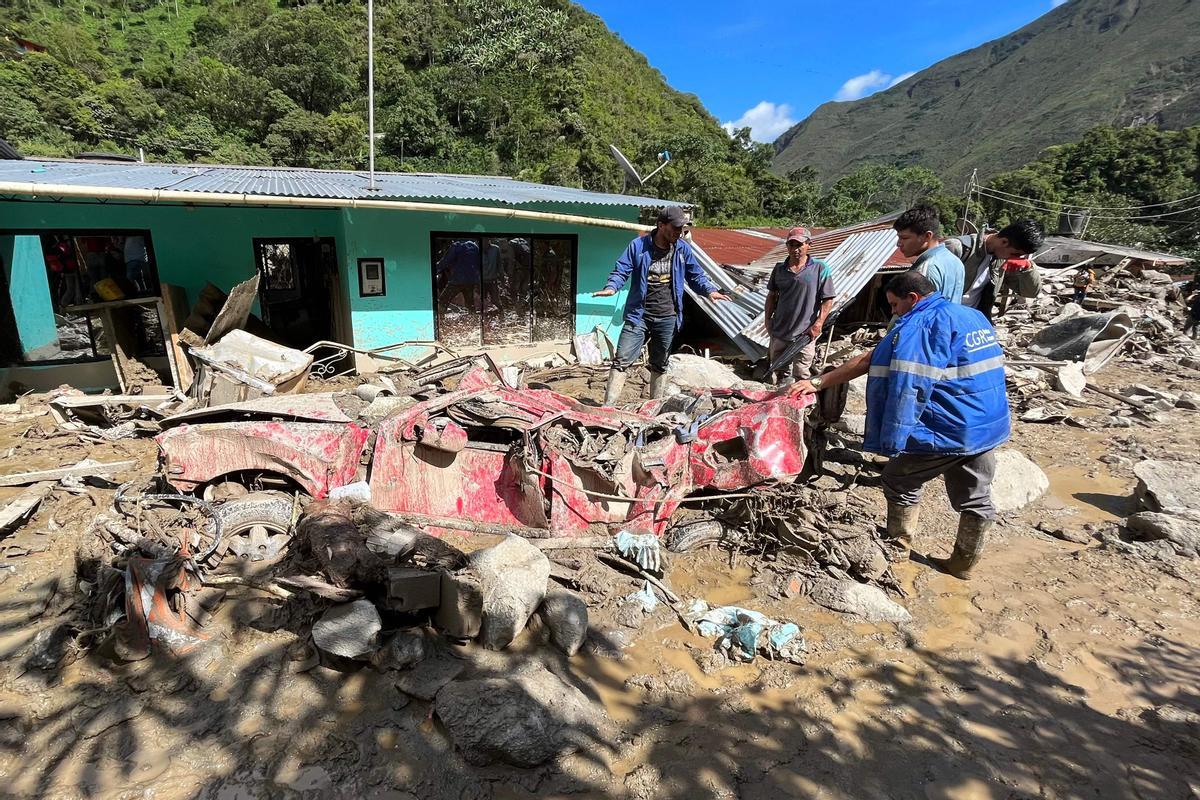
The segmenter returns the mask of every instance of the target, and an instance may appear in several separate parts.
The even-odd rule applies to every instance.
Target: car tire
[[[216,504],[216,512],[221,521],[222,535],[229,552],[242,561],[274,563],[286,553],[287,544],[291,540],[295,499],[284,492],[262,491],[251,493]]]

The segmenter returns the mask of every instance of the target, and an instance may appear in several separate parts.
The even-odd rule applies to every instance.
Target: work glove
[[[647,572],[654,573],[662,573],[662,556],[658,537],[652,534],[635,534],[622,530],[614,537],[613,544],[620,555],[627,560],[634,563]]]

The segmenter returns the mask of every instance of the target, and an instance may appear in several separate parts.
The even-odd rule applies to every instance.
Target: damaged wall
[[[253,238],[268,238],[340,236],[340,222],[337,210],[126,204],[118,203],[40,202],[17,201],[3,203],[3,230],[24,232],[77,231],[149,230],[160,281],[180,286],[186,290],[189,304],[195,302],[199,292],[208,281],[227,291],[256,273]]]
[[[226,290],[255,273],[254,239],[333,237],[347,304],[354,345],[368,349],[406,340],[433,339],[434,320],[430,233],[435,232],[486,234],[564,234],[578,237],[575,329],[585,332],[600,324],[615,339],[620,329],[625,292],[611,298],[591,298],[591,293],[603,287],[612,265],[634,235],[628,231],[567,224],[455,214],[402,212],[372,209],[308,209],[17,201],[4,203],[4,230],[20,232],[149,230],[160,281],[183,287],[191,304],[208,281]],[[361,298],[358,282],[358,258],[384,258],[386,295]],[[639,209],[542,203],[535,210],[597,215],[636,222]],[[52,327],[53,314],[45,315]]]

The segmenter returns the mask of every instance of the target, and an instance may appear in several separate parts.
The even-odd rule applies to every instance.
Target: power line
[[[1200,199],[1200,193],[1160,203],[1132,206],[1095,206],[1089,205],[1088,208],[1099,211],[1134,211],[1173,205],[1189,201]],[[978,186],[979,189],[1017,199],[1032,202],[1039,202],[1038,200],[986,186]]]
[[[976,193],[982,197],[1013,205],[1021,206],[1034,210],[1057,213],[1068,207],[1077,208],[1081,210],[1090,210],[1086,207],[1058,204],[1054,206],[1023,198],[1019,200],[994,194],[983,188],[977,188]],[[1114,215],[1090,214],[1091,219],[1122,221],[1151,221],[1193,212],[1200,211],[1200,205],[1187,208],[1147,215]]]

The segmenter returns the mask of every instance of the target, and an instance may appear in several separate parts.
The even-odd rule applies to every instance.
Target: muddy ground
[[[864,624],[799,599],[772,599],[755,579],[755,559],[717,551],[674,555],[668,577],[681,596],[748,606],[801,625],[811,652],[804,667],[764,661],[713,669],[707,657],[712,642],[686,632],[667,612],[655,613],[637,631],[596,614],[596,643],[569,660],[539,646],[533,631],[502,657],[463,648],[457,653],[470,669],[502,669],[535,658],[603,704],[615,729],[594,731],[590,747],[542,768],[475,767],[461,759],[427,703],[397,689],[395,673],[333,671],[312,663],[312,651],[278,612],[278,600],[252,590],[234,590],[219,612],[212,644],[188,660],[154,658],[122,665],[96,651],[67,655],[58,668],[40,669],[35,636],[72,617],[76,603],[74,561],[92,520],[111,503],[112,489],[87,487],[81,496],[57,490],[28,525],[0,543],[0,796],[67,798],[523,798],[529,797],[962,798],[1188,798],[1200,796],[1200,634],[1199,563],[1185,559],[1149,560],[1108,549],[1091,537],[1133,510],[1133,463],[1148,457],[1200,462],[1200,412],[1175,410],[1163,422],[1124,429],[1017,424],[1012,444],[1042,466],[1052,482],[1049,496],[998,524],[975,580],[963,583],[914,561],[899,567],[912,624]],[[82,446],[75,434],[58,434],[47,416],[0,427],[4,472],[70,464],[88,455],[102,461],[136,458],[142,471],[152,470],[156,453],[151,439]],[[939,484],[927,496],[917,551],[944,554],[951,544],[954,520]],[[1095,377],[1113,390],[1137,382],[1174,390],[1194,388],[1196,378],[1145,372],[1121,363]],[[857,481],[882,523],[884,502],[869,472]],[[1081,414],[1105,414],[1120,404],[1089,394]],[[1087,540],[1079,545],[1041,532],[1039,525]],[[20,490],[0,488],[0,502]]]

